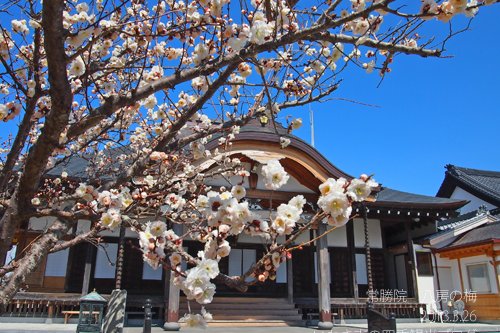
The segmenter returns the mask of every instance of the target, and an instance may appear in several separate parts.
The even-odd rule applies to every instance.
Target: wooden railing
[[[420,318],[420,308],[425,308],[425,304],[413,302],[404,302],[400,303],[378,303],[374,304],[374,309],[388,317],[390,313],[394,313],[396,318]],[[336,319],[367,319],[367,314],[366,303],[362,302],[358,303],[331,303],[331,311],[336,314]],[[300,309],[305,319],[308,313],[318,313],[318,308],[317,303],[305,302],[301,302],[300,300],[296,300],[296,306]]]
[[[44,318],[65,318],[63,311],[79,311],[80,298],[81,294],[47,293],[31,293],[18,293],[10,303],[2,315],[4,317]],[[163,317],[164,309],[163,299],[160,297],[153,297],[133,295],[127,299],[127,312],[142,312],[146,298],[151,298],[156,320]],[[106,298],[110,295],[101,295]]]
[[[41,297],[38,295],[33,295],[34,297],[22,294],[15,297],[7,307],[6,310],[3,314],[3,316],[14,317],[37,318],[48,318],[63,317],[62,311],[74,311],[79,310],[79,302],[78,298],[74,299],[62,299],[55,297]]]

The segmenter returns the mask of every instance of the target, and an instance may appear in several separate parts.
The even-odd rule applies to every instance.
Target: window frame
[[[490,272],[488,266],[488,262],[479,262],[475,263],[470,263],[465,265],[466,270],[467,274],[467,280],[470,291],[471,290],[477,293],[482,294],[489,294],[493,292],[493,290],[491,281],[490,276]],[[487,281],[488,289],[487,291],[483,290],[474,290],[471,279],[469,268],[473,266],[480,266],[484,267],[485,275]]]
[[[432,262],[432,256],[431,252],[423,251],[416,251],[415,255],[416,259],[417,269],[418,276],[427,277],[433,277],[434,275],[434,268]],[[429,265],[429,267],[430,271],[426,269],[425,271],[421,268],[423,263],[419,257],[424,256],[424,255],[428,258],[428,262],[424,263]]]

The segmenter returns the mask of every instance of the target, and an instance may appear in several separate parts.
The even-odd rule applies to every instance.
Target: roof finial
[[[484,205],[480,205],[478,208],[477,213],[477,217],[478,215],[482,215],[486,213],[487,213],[488,210],[487,209],[486,205],[482,204]]]

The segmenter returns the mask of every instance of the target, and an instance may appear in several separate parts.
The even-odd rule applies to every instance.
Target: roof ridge
[[[462,167],[450,164],[448,164],[447,167],[448,170],[451,171],[450,168],[451,169],[455,171],[460,171],[468,175],[472,174],[477,175],[479,175],[491,177],[499,177],[500,179],[500,171],[490,170],[476,169],[474,168]]]
[[[474,169],[473,168],[474,172],[467,172],[471,169],[463,168],[449,164],[445,167],[447,168],[446,174],[457,180],[459,182],[487,196],[493,200],[500,201],[500,194],[497,189],[488,183],[494,183],[500,181],[500,172],[492,171],[486,174],[487,171]],[[488,180],[482,183],[481,179],[477,179],[477,177],[488,177],[495,178],[495,180]],[[479,173],[475,172],[476,170],[484,173]]]

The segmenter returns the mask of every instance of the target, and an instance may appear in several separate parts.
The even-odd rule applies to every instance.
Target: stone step
[[[281,298],[236,297],[218,297],[211,303],[205,306],[206,310],[212,314],[214,321],[211,325],[223,325],[231,326],[230,323],[234,325],[241,323],[248,323],[249,326],[264,326],[268,324],[272,326],[286,326],[291,324],[299,326],[302,322],[302,316],[296,308],[294,304],[290,304],[287,299]],[[180,301],[179,313],[181,318],[188,310],[188,301],[184,296]],[[200,311],[201,305],[194,301],[189,301],[190,308],[192,312],[196,313]]]
[[[265,310],[261,309],[257,310],[239,310],[235,309],[231,310],[225,309],[227,310],[213,309],[207,308],[206,310],[215,316],[220,315],[229,315],[244,316],[263,315],[282,316],[295,315],[299,315],[298,309],[280,310]],[[180,309],[179,312],[182,315],[189,312],[187,309]],[[199,312],[195,309],[191,309],[192,312]]]
[[[289,304],[287,298],[269,298],[249,297],[214,297],[214,298],[211,304],[220,303],[228,304],[232,304],[245,303],[243,304],[252,303],[263,303],[270,304],[268,303],[277,304]],[[180,303],[187,302],[186,297],[180,297]]]
[[[287,303],[285,304],[256,303],[250,303],[246,304],[240,303],[236,304],[224,303],[212,303],[205,305],[206,310],[207,309],[234,310],[266,310],[264,309],[273,310],[294,310],[296,305]],[[189,305],[191,309],[200,309],[202,306],[195,301],[191,301]],[[181,303],[179,306],[180,309],[188,309],[188,303]]]
[[[208,327],[236,327],[234,326],[241,327],[277,327],[298,326],[304,326],[304,321],[300,320],[287,321],[283,320],[213,320],[208,323]],[[181,326],[184,328],[185,324],[181,322]]]
[[[216,320],[241,320],[245,321],[254,320],[254,321],[259,320],[274,320],[293,321],[297,321],[302,320],[302,316],[300,315],[248,315],[250,316],[244,315],[226,315],[220,314],[222,315],[213,315],[213,319]]]

